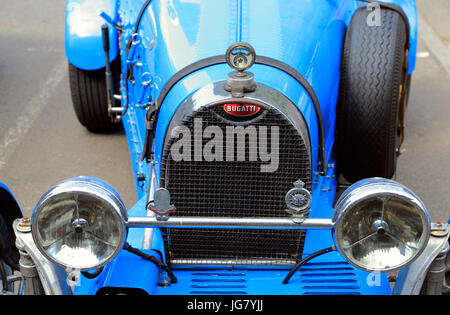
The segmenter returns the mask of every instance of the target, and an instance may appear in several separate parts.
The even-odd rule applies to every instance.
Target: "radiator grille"
[[[169,150],[177,139],[168,140],[164,149],[161,167],[161,185],[170,191],[173,202],[177,209],[174,215],[181,216],[244,217],[283,217],[288,215],[285,211],[284,197],[287,191],[293,187],[293,183],[299,179],[306,183],[306,188],[311,189],[311,177],[310,154],[300,134],[285,117],[282,113],[272,108],[261,110],[256,116],[244,118],[236,118],[224,112],[221,105],[214,108],[204,107],[184,118],[183,123],[194,134],[194,118],[202,118],[203,130],[209,126],[219,126],[225,135],[227,126],[240,125],[244,127],[251,125],[257,127],[266,126],[269,132],[272,126],[279,126],[279,166],[275,172],[267,173],[261,172],[260,165],[269,163],[259,160],[253,162],[249,161],[248,150],[249,144],[246,136],[246,161],[194,161],[192,148],[192,161],[173,161]],[[166,258],[170,264],[216,264],[265,265],[289,265],[295,263],[302,255],[305,231],[281,230],[197,229],[181,229],[173,228],[163,230]],[[204,138],[203,145],[211,140]],[[267,148],[270,153],[270,140]],[[268,132],[269,140],[272,135]],[[234,147],[235,152],[240,148]]]

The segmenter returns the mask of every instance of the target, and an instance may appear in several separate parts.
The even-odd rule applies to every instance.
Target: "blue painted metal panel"
[[[112,288],[134,288],[143,290],[149,294],[155,294],[158,281],[158,269],[156,265],[126,251],[122,251],[118,255],[112,262],[105,267],[101,275],[94,279],[88,279],[81,275],[79,285],[75,287],[74,292],[75,295],[90,295],[95,294],[100,289],[105,287]],[[145,254],[153,255],[159,259],[158,254],[151,250],[144,250]]]
[[[157,294],[165,294],[182,295],[186,294],[203,295],[283,295],[310,295],[323,294],[337,295],[390,294],[391,292],[386,274],[372,274],[357,269],[345,262],[338,253],[329,253],[306,264],[292,277],[288,284],[283,285],[282,281],[289,271],[285,270],[263,270],[239,269],[231,270],[227,269],[217,270],[175,270],[179,282],[166,288],[157,288]]]
[[[391,291],[387,275],[365,272],[354,267],[344,260],[339,253],[333,252],[319,257],[304,265],[291,279],[288,284],[283,285],[282,281],[289,271],[288,269],[245,269],[245,267],[234,269],[180,269],[173,270],[179,282],[166,287],[157,287],[158,275],[155,265],[129,253],[122,252],[113,262],[106,267],[101,276],[91,280],[81,277],[80,285],[75,288],[74,295],[94,294],[103,287],[138,288],[155,295],[184,295],[188,294],[201,295],[303,295],[375,295],[390,295]],[[149,254],[155,254],[151,251],[145,251]]]
[[[101,26],[107,22],[98,15],[97,11],[102,9],[115,23],[118,18],[118,0],[68,0],[66,5],[65,28],[65,50],[66,56],[69,62],[80,69],[89,70],[96,70],[105,67],[105,54],[103,48],[102,41]],[[117,30],[109,25],[110,51],[110,61],[114,60],[118,53],[118,37]]]

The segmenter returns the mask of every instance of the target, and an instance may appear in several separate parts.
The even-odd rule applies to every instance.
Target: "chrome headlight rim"
[[[413,262],[422,254],[426,247],[430,238],[431,230],[431,224],[429,215],[423,202],[407,187],[393,180],[377,177],[360,180],[352,185],[340,196],[335,205],[335,209],[333,213],[332,222],[333,226],[332,231],[333,240],[337,249],[344,258],[351,264],[359,269],[370,272],[390,272],[399,270],[407,266]],[[420,241],[421,247],[411,258],[399,265],[388,268],[367,268],[354,262],[354,260],[347,255],[341,246],[342,244],[338,238],[338,233],[342,228],[344,218],[356,205],[374,198],[387,200],[393,197],[398,198],[409,203],[417,209],[423,224],[423,229]]]
[[[86,176],[79,176],[62,181],[51,188],[42,196],[36,205],[33,212],[31,232],[34,243],[43,256],[53,263],[65,269],[84,270],[92,270],[101,268],[112,261],[122,249],[126,241],[128,231],[128,227],[126,223],[128,219],[127,209],[123,201],[120,196],[114,188],[106,182],[97,178]],[[120,235],[121,243],[107,259],[98,264],[90,266],[72,266],[59,261],[47,253],[39,240],[39,216],[45,207],[51,202],[54,197],[64,195],[62,194],[72,195],[76,194],[85,195],[99,199],[106,203],[110,206],[117,221]]]

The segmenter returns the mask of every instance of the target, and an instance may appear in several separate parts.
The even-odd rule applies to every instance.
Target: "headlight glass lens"
[[[340,251],[350,262],[361,269],[373,271],[388,271],[404,267],[415,259],[422,251],[428,242],[429,234],[429,220],[425,210],[418,199],[398,183],[389,180],[389,185],[379,183],[373,185],[361,186],[353,190],[337,203],[337,207],[342,207],[339,219],[335,226],[335,240]],[[356,199],[359,194],[361,199]]]
[[[77,182],[73,185],[62,184],[66,187],[54,188],[43,201],[38,204],[33,221],[33,237],[40,250],[48,259],[61,266],[82,270],[98,268],[110,261],[123,246],[126,230],[123,218],[119,210],[124,204],[109,195],[108,186],[100,187],[88,182]]]

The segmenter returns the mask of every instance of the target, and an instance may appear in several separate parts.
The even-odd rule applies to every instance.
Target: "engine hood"
[[[154,47],[155,77],[156,90],[160,89],[176,72],[188,65],[201,59],[217,55],[223,55],[228,47],[234,42],[243,41],[250,43],[258,55],[270,57],[286,63],[298,71],[308,79],[315,89],[319,89],[319,82],[323,86],[323,69],[330,73],[339,69],[332,66],[333,55],[340,56],[344,32],[355,6],[348,1],[331,0],[327,1],[300,0],[296,1],[255,0],[202,1],[194,0],[174,0],[170,1],[154,1],[149,11],[147,21],[157,37]],[[225,72],[221,79],[227,78]]]

